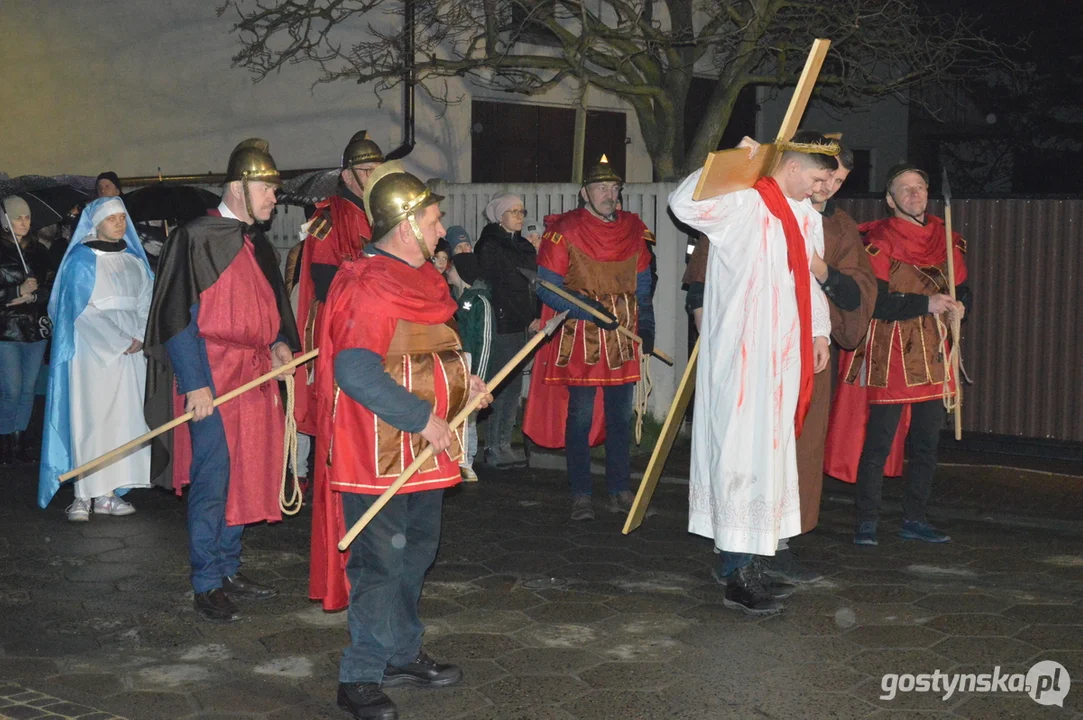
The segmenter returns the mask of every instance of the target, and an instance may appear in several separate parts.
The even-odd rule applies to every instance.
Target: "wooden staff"
[[[195,416],[191,411],[158,427],[95,459],[59,476],[59,482],[62,483],[103,465],[154,438],[187,422]],[[318,348],[291,360],[291,362],[274,369],[241,386],[230,391],[214,399],[212,407],[216,407],[268,381],[276,378],[290,369],[298,366],[316,357],[320,353]]]
[[[611,322],[614,318],[584,302],[577,296],[540,278],[535,272],[520,268],[520,272],[532,282],[543,287],[601,320]],[[617,327],[618,332],[639,345],[643,342],[641,337],[621,325]],[[674,365],[673,358],[661,350],[655,349],[650,353],[670,366]]]
[[[942,168],[942,188],[945,205],[945,226],[947,269],[950,297],[956,302],[956,288],[954,266],[954,248],[952,226],[951,191],[946,168]],[[954,420],[955,440],[961,440],[962,434],[962,417],[961,413],[962,397],[962,382],[960,376],[960,356],[957,346],[961,339],[959,333],[953,332],[952,341],[954,351],[950,353],[952,373],[954,377],[956,389],[956,395],[953,412]],[[956,324],[953,320],[950,327],[954,331]]]
[[[336,547],[341,551],[346,551],[356,538],[378,513],[434,453],[433,446],[429,444],[346,533]],[[538,345],[555,331],[568,315],[567,310],[554,317],[543,327],[533,337],[486,385],[486,393],[491,393]],[[479,393],[449,422],[449,429],[453,431],[461,425],[477,407],[485,394]]]

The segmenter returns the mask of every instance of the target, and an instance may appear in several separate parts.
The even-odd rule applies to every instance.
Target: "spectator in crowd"
[[[0,217],[0,463],[5,464],[36,460],[36,454],[29,445],[26,433],[33,407],[35,388],[51,328],[46,309],[50,288],[48,276],[49,260],[41,245],[33,241],[30,234],[31,216],[28,204],[21,197],[13,195],[3,199]]]
[[[488,382],[490,376],[490,359],[495,320],[489,287],[480,276],[480,266],[472,250],[460,250],[469,243],[463,243],[455,246],[459,251],[454,254],[447,273],[447,278],[458,304],[458,309],[455,314],[464,350],[470,360],[470,372]],[[463,481],[477,482],[477,476],[473,469],[473,461],[477,452],[477,410],[468,417],[464,447],[464,458],[460,464]],[[448,237],[453,237],[449,230]]]
[[[438,241],[432,260],[437,270],[443,275],[448,270],[450,258],[450,248],[446,239],[442,238]]]
[[[95,185],[96,197],[100,198],[105,197],[118,197],[123,194],[122,187],[118,175],[114,172],[110,171],[106,171],[97,176]]]
[[[537,255],[535,247],[521,235],[526,214],[521,197],[510,193],[497,193],[488,204],[484,213],[489,222],[483,229],[475,246],[482,277],[491,289],[496,322],[496,331],[493,337],[491,367],[503,367],[526,343],[528,329],[536,325],[537,312],[536,300],[529,282],[519,269],[537,270]],[[525,453],[512,449],[511,440],[519,409],[522,381],[521,371],[517,370],[494,393],[493,409],[486,424],[486,462],[498,469],[526,465]]]
[[[533,245],[535,250],[539,249],[544,228],[539,222],[525,224],[522,233],[523,237]]]
[[[447,230],[446,240],[450,248],[452,257],[461,253],[473,253],[473,242],[469,234],[465,228],[461,226],[453,226]]]

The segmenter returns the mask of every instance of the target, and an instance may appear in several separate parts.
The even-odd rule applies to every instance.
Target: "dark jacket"
[[[481,267],[481,276],[488,284],[491,289],[496,322],[496,333],[503,334],[522,332],[538,317],[537,301],[529,282],[518,269],[537,271],[537,254],[532,244],[518,233],[509,233],[498,223],[490,223],[483,229],[474,249]]]
[[[9,302],[19,297],[19,287],[28,277],[10,235],[0,233],[0,342],[37,342],[48,338],[51,334],[51,324],[48,317],[47,308],[52,280],[51,264],[45,247],[36,242],[32,242],[22,251],[30,271],[30,276],[37,278],[39,284],[35,299],[31,302],[8,307]]]

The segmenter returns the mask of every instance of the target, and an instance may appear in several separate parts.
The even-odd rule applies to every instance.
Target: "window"
[[[473,100],[472,105],[471,133],[472,137],[472,182],[570,182],[572,177],[572,152],[576,110],[569,108]],[[590,164],[606,153],[616,172],[625,178],[626,162],[626,115],[617,111],[588,111],[585,144],[585,163]]]

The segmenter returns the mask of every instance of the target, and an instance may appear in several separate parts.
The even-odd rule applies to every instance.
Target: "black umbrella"
[[[73,209],[92,199],[89,195],[67,185],[48,177],[32,175],[27,175],[0,182],[0,198],[15,195],[22,197],[30,207],[31,215],[31,231],[63,221]]]
[[[331,169],[312,171],[293,178],[283,183],[276,196],[278,203],[301,206],[309,205],[326,199],[336,194],[340,176],[341,168],[329,168]]]
[[[206,214],[207,210],[218,206],[221,198],[206,189],[184,185],[166,185],[158,182],[135,190],[124,195],[124,201],[133,222],[144,222],[156,220],[165,220],[181,224]]]

